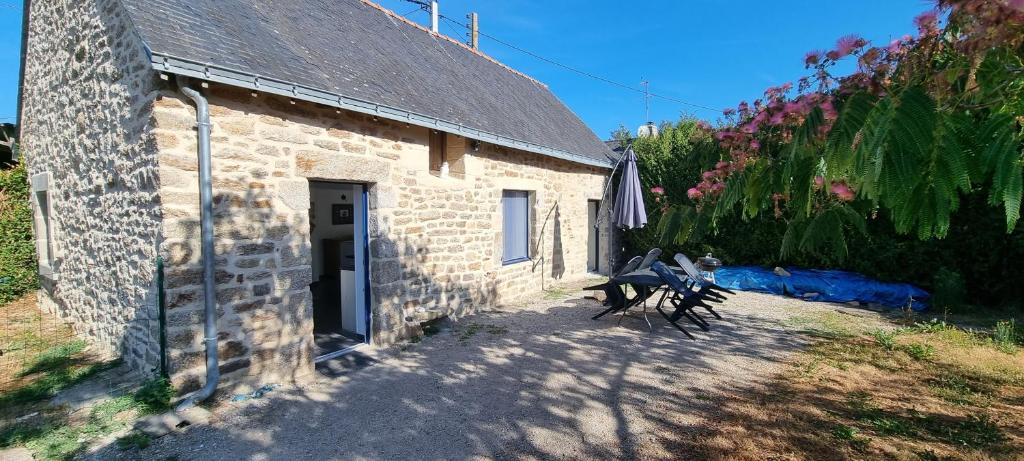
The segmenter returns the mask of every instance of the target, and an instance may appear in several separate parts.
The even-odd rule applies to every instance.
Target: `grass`
[[[115,366],[117,362],[104,362],[89,353],[85,342],[76,338],[68,326],[55,317],[40,312],[36,306],[36,296],[32,294],[0,308],[0,321],[4,328],[0,330],[0,343],[3,347],[3,352],[0,356],[0,417],[10,417],[32,412],[43,402],[51,398],[62,390],[75,385],[102,371]]]
[[[907,322],[905,326],[877,325],[837,312],[827,311],[815,314],[799,313],[788,325],[819,340],[792,359],[790,368],[762,387],[730,390],[722,400],[719,419],[708,422],[710,432],[684,437],[684,448],[700,459],[928,459],[1024,459],[1024,395],[1024,352],[1019,347],[1016,325],[1007,323],[1002,329],[990,327],[962,328],[943,321]]]
[[[0,331],[0,344],[4,348],[0,358],[0,448],[23,446],[32,451],[37,460],[70,460],[95,440],[130,428],[138,416],[166,411],[174,394],[169,382],[163,379],[148,382],[132,394],[103,401],[91,408],[69,413],[66,409],[49,406],[49,400],[58,393],[118,364],[114,361],[102,362],[90,353],[85,341],[76,339],[68,326],[54,317],[37,310],[35,295],[30,295],[0,308],[0,321],[4,327]],[[148,437],[132,433],[117,441],[121,447],[143,446],[148,443]]]
[[[68,416],[62,411],[50,411],[30,423],[11,425],[0,433],[0,448],[22,445],[31,450],[38,460],[68,460],[84,450],[91,442],[108,435],[129,429],[138,417],[161,412],[169,409],[173,390],[166,379],[158,379],[147,383],[133,394],[103,401],[90,409],[84,416]],[[118,439],[118,444],[123,448],[148,446],[149,438],[141,433],[131,433]]]
[[[570,296],[572,293],[571,291],[563,287],[553,287],[543,291],[543,296],[545,300],[550,300],[555,301],[564,299]]]

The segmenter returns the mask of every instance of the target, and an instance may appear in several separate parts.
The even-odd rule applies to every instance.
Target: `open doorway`
[[[310,286],[312,294],[316,362],[326,360],[346,353],[358,346],[369,342],[369,326],[366,187],[362,184],[310,181],[310,236],[312,259],[313,282]]]
[[[595,273],[599,272],[600,262],[600,233],[597,225],[599,217],[600,204],[600,200],[588,200],[588,212],[587,271]]]

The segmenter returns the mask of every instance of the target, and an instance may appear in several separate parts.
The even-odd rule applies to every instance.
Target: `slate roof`
[[[123,0],[136,28],[148,47],[156,68],[171,73],[184,73],[160,64],[169,58],[226,69],[236,73],[273,79],[340,96],[413,113],[445,123],[433,125],[413,117],[411,123],[456,132],[443,126],[454,125],[467,128],[460,134],[494,143],[488,136],[472,136],[473,130],[524,143],[505,145],[590,164],[607,165],[612,154],[602,141],[572,112],[542,84],[448,38],[435,35],[370,2],[354,0]],[[387,112],[382,117],[410,121]]]

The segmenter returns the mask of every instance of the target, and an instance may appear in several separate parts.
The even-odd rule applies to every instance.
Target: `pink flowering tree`
[[[919,33],[876,46],[857,36],[840,37],[832,50],[808,52],[803,61],[811,73],[797,82],[767,89],[763,98],[725,110],[725,123],[710,132],[716,141],[720,160],[685,190],[687,199],[666,207],[659,225],[663,241],[686,242],[702,225],[713,225],[718,217],[739,211],[746,219],[767,212],[789,223],[781,254],[824,251],[840,257],[846,254],[845,234],[864,231],[866,220],[885,212],[900,233],[912,233],[923,239],[944,237],[963,194],[987,190],[989,204],[1005,213],[1007,232],[1013,231],[1020,216],[1024,179],[1022,172],[1022,123],[1024,119],[1024,0],[939,0],[933,8],[914,19]],[[857,72],[843,76],[833,75],[836,64],[842,60],[856,60]]]

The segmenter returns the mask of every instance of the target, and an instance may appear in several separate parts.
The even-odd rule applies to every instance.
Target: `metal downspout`
[[[208,398],[214,393],[219,381],[219,371],[217,341],[215,277],[214,266],[213,218],[210,136],[211,130],[208,102],[199,92],[187,86],[186,82],[180,76],[178,80],[181,92],[195,103],[197,116],[199,179],[200,195],[201,255],[203,270],[203,281],[206,361],[206,382],[203,388],[185,397],[176,407],[177,411],[184,410]]]

